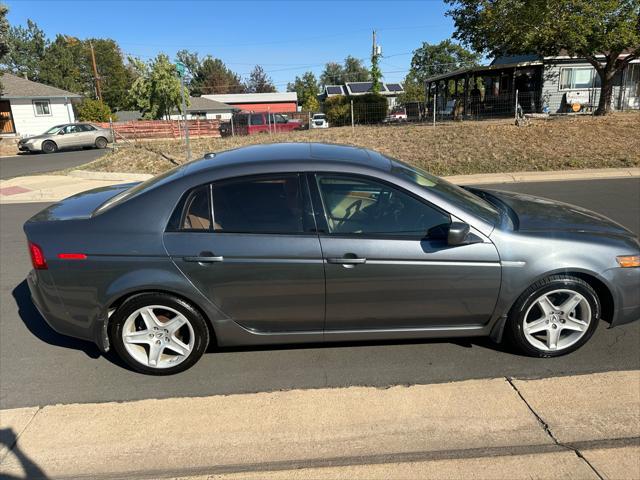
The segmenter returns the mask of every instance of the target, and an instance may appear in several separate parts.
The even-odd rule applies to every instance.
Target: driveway
[[[6,179],[26,175],[62,170],[79,166],[97,159],[109,151],[109,149],[100,150],[96,149],[82,150],[62,151],[51,154],[24,154],[8,157],[0,157],[0,179]]]
[[[640,322],[609,330],[603,322],[588,344],[570,355],[552,359],[534,359],[514,354],[504,347],[483,339],[465,339],[400,342],[381,342],[227,349],[208,353],[190,370],[171,377],[152,377],[133,373],[121,365],[112,355],[102,356],[93,345],[56,334],[48,327],[32,305],[24,279],[30,267],[22,225],[27,218],[43,208],[44,204],[0,205],[0,375],[1,381],[0,408],[56,404],[136,400],[150,398],[186,397],[306,388],[340,387],[353,385],[385,387],[401,384],[424,384],[476,378],[515,377],[540,377],[608,371],[640,369]],[[577,204],[603,213],[640,234],[640,179],[607,180],[498,185],[502,189],[536,194]]]

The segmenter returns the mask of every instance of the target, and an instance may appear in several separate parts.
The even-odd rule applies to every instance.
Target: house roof
[[[28,80],[22,77],[6,72],[0,78],[2,85],[2,98],[62,98],[66,97],[71,98],[80,98],[83,96],[44,84]]]
[[[188,112],[196,111],[223,112],[231,112],[237,109],[232,106],[222,102],[208,98],[202,97],[190,97],[190,106],[186,108]]]
[[[514,63],[496,64],[485,66],[480,66],[464,68],[450,72],[433,76],[425,79],[425,83],[451,78],[469,73],[486,72],[497,71],[517,67],[526,67],[538,65],[543,65],[543,60],[535,60],[533,61],[527,61]]]
[[[228,104],[241,103],[264,103],[287,102],[297,102],[297,92],[276,92],[274,93],[255,93],[233,94],[222,94],[204,95],[201,97],[208,99]]]

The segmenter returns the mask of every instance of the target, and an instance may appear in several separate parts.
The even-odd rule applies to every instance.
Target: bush
[[[77,116],[80,121],[107,122],[112,118],[114,122],[117,120],[116,116],[112,113],[108,105],[97,99],[84,99],[77,107]]]
[[[380,123],[388,114],[388,103],[385,97],[381,95],[372,93],[359,96],[348,97],[346,96],[336,96],[327,98],[324,103],[324,111],[330,124],[336,126],[347,125],[351,125],[351,111],[350,102],[353,101],[354,109],[354,120],[356,124],[369,124]]]
[[[323,110],[327,117],[329,124],[335,126],[340,126],[350,124],[350,107],[348,98],[343,96],[334,96],[326,99],[323,106]]]

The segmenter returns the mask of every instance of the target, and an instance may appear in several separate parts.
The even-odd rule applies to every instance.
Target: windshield
[[[323,119],[325,118],[325,114],[316,114],[312,117],[315,119]]]
[[[480,218],[488,223],[495,224],[500,212],[493,206],[489,203],[478,196],[466,190],[443,179],[435,176],[417,167],[411,166],[394,159],[390,159],[392,163],[392,173],[410,180],[414,183],[424,188],[435,192],[448,201],[461,209],[466,211]]]
[[[65,127],[65,125],[59,125],[55,126],[46,131],[45,134],[57,134],[61,129]]]

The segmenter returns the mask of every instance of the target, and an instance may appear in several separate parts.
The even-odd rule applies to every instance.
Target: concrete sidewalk
[[[7,180],[0,181],[0,204],[38,202],[56,202],[74,194],[91,189],[116,184],[143,181],[152,176],[147,174],[114,173],[110,172],[92,172],[80,170],[75,170],[66,175],[42,175],[18,177]],[[625,178],[640,177],[640,168],[623,168],[621,169],[597,169],[533,172],[523,172],[488,174],[465,175],[445,177],[448,181],[463,185],[475,185],[505,183],[562,181]]]
[[[640,370],[534,380],[496,379],[381,389],[362,387],[293,391],[117,403],[49,406],[0,411],[1,432],[0,475],[31,478],[249,478],[253,479],[320,478],[640,478]]]

